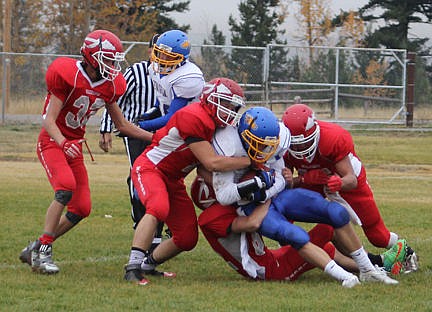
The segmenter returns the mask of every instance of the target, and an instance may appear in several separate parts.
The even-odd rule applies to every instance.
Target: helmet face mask
[[[172,73],[177,68],[182,65],[189,56],[191,47],[187,35],[183,32],[179,30],[170,30],[160,35],[153,47],[151,55],[151,62],[152,62],[154,71],[164,75]]]
[[[240,120],[238,129],[243,145],[247,152],[249,157],[256,163],[264,163],[274,155],[279,145],[279,134],[280,128],[278,119],[273,112],[266,108],[262,107],[254,107],[244,112]]]
[[[206,107],[208,111],[214,118],[219,127],[230,126],[237,126],[241,116],[238,112],[241,108],[245,106],[244,95],[243,91],[237,83],[227,78],[215,78],[205,85],[201,99],[201,103]]]
[[[117,36],[110,32],[105,30],[96,30],[87,35],[81,48],[81,54],[83,55],[85,62],[98,71],[103,78],[111,81],[115,79],[121,70],[121,65],[119,64],[125,60],[125,54],[120,40]]]
[[[289,152],[294,158],[307,161],[312,162],[318,148],[320,133],[320,128],[316,120],[313,110],[303,104],[295,104],[289,107],[288,107],[283,116],[283,121],[286,127],[290,128],[291,134],[291,143],[289,148]]]

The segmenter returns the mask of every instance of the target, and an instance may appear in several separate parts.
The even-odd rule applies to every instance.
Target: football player
[[[194,249],[198,239],[198,232],[197,219],[194,206],[186,191],[184,179],[199,163],[210,171],[222,171],[233,170],[247,167],[251,164],[249,157],[230,157],[220,156],[215,153],[210,143],[216,128],[237,124],[239,117],[238,110],[245,105],[243,91],[237,83],[227,78],[216,78],[206,84],[199,102],[192,103],[179,110],[171,117],[166,125],[154,133],[151,145],[137,158],[133,166],[131,174],[132,180],[142,203],[146,208],[146,213],[140,221],[135,231],[128,263],[125,268],[125,279],[140,285],[145,285],[149,282],[146,275],[161,275],[167,277],[174,277],[173,273],[155,271],[156,266],[184,251]],[[161,221],[165,222],[172,233],[172,237],[163,241],[152,252],[148,253],[157,225]]]
[[[152,50],[151,57],[151,67],[149,73],[153,83],[156,93],[156,103],[153,112],[152,119],[138,121],[138,125],[142,128],[149,131],[153,131],[158,129],[165,125],[174,113],[181,108],[198,99],[202,92],[205,83],[202,71],[193,63],[189,61],[189,57],[191,50],[191,45],[186,34],[182,31],[176,29],[167,31],[161,34],[157,40]],[[159,118],[155,113],[159,113]]]
[[[47,210],[44,229],[39,238],[24,248],[19,257],[21,261],[29,264],[34,271],[48,274],[60,272],[52,257],[52,244],[59,237],[71,229],[90,214],[91,208],[90,190],[87,173],[82,152],[82,145],[85,141],[86,124],[89,118],[101,108],[105,106],[118,129],[129,136],[144,140],[151,141],[152,133],[143,130],[125,120],[116,102],[119,97],[125,90],[126,84],[122,74],[120,64],[124,59],[124,54],[121,42],[117,36],[107,30],[96,30],[87,35],[81,48],[82,60],[63,57],[58,58],[51,63],[46,72],[46,80],[48,92],[44,105],[42,126],[37,143],[37,156],[45,169],[49,181],[54,191],[54,198]],[[63,215],[61,214],[67,205],[67,212]]]
[[[282,175],[283,161],[282,157],[289,145],[289,131],[282,125],[271,111],[262,107],[254,107],[246,111],[241,117],[237,131],[230,128],[218,130],[214,139],[214,146],[218,154],[228,156],[248,154],[255,167],[266,168],[257,170],[257,175],[244,181],[238,179],[242,172],[215,172],[212,176],[212,182],[218,202],[223,205],[229,205],[236,204],[240,206],[240,212],[250,216],[258,204],[271,200],[270,207],[259,228],[260,233],[277,241],[282,245],[291,245],[307,261],[341,282],[344,287],[352,287],[360,283],[357,277],[336,264],[323,249],[311,242],[308,233],[299,226],[293,224],[288,220],[313,223],[325,223],[333,227],[338,240],[349,253],[358,266],[360,273],[360,280],[382,282],[386,284],[397,284],[398,282],[390,278],[383,272],[375,268],[369,259],[351,225],[349,215],[345,208],[336,202],[330,202],[326,200],[317,193],[305,189],[285,190],[285,180]]]
[[[196,206],[203,210],[198,219],[199,225],[205,237],[213,249],[224,258],[227,263],[240,274],[246,277],[259,280],[285,280],[294,281],[305,272],[315,267],[303,259],[293,247],[289,245],[283,246],[277,249],[269,249],[258,232],[260,226],[268,211],[270,201],[257,206],[249,216],[241,215],[239,216],[233,206],[225,206],[217,203],[212,186],[207,184],[202,177],[197,176],[191,186],[191,195]],[[344,262],[344,267],[350,266],[355,271],[357,267],[353,261],[339,253],[330,241],[333,236],[333,227],[320,223],[308,232],[311,242],[325,250],[329,257],[340,263]]]
[[[316,191],[326,196],[338,194],[350,205],[359,218],[363,230],[367,238],[375,247],[390,248],[388,252],[384,253],[382,266],[387,270],[397,274],[401,270],[407,272],[418,270],[417,254],[406,244],[406,239],[400,239],[397,234],[389,231],[385,225],[375,201],[371,188],[367,180],[366,171],[360,159],[356,154],[353,141],[349,132],[338,125],[328,122],[317,120],[312,109],[306,105],[299,103],[287,108],[283,116],[283,123],[290,129],[292,136],[291,143],[288,151],[285,155],[285,165],[293,171],[297,170],[299,176],[293,179],[294,187],[301,187]]]

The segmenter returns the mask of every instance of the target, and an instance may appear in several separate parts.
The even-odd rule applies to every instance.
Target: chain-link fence
[[[307,47],[276,45],[269,45],[265,47],[251,47],[204,45],[193,45],[190,59],[201,68],[207,80],[219,76],[226,76],[239,82],[245,88],[248,104],[253,105],[263,105],[269,107],[280,116],[287,106],[293,103],[294,97],[300,96],[303,102],[313,107],[321,119],[355,123],[406,123],[406,100],[407,54],[405,50],[368,49],[333,47]],[[1,53],[2,93],[2,122],[6,121],[14,115],[28,115],[40,113],[46,90],[44,77],[47,65],[60,55],[46,54],[14,53]],[[124,68],[143,59],[148,59],[148,42],[123,42],[127,53]],[[432,120],[431,103],[415,103],[414,123],[426,123]],[[78,54],[69,57],[80,58]]]

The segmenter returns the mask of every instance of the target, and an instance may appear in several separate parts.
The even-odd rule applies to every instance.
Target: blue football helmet
[[[182,31],[178,30],[169,30],[160,35],[153,47],[151,57],[151,61],[153,64],[153,69],[160,74],[171,74],[177,67],[181,66],[190,55],[191,45],[186,34]]]
[[[275,153],[279,145],[279,138],[280,126],[277,118],[272,111],[264,107],[253,107],[244,112],[239,122],[238,130],[243,146],[252,160],[256,163],[264,163]]]

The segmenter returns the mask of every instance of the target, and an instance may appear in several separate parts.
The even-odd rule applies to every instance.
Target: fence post
[[[407,102],[406,121],[406,126],[409,127],[413,127],[414,102],[415,80],[415,63],[416,53],[412,52],[408,52],[407,57],[407,78],[406,82],[407,86],[406,93]]]

